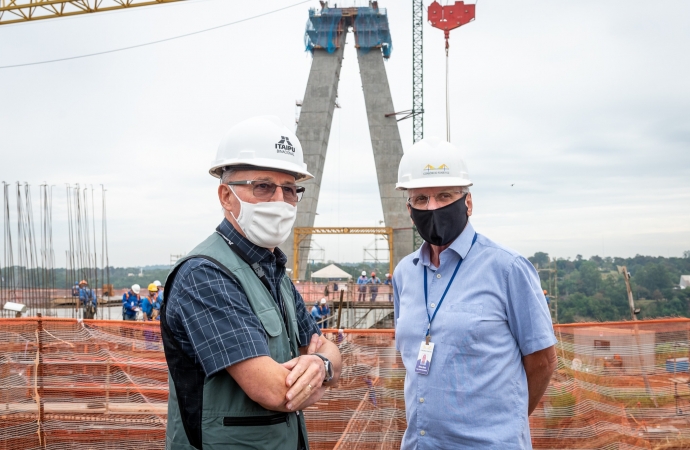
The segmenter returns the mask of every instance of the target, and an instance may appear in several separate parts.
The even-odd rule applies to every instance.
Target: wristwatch
[[[325,368],[326,376],[323,382],[325,383],[330,382],[333,378],[333,368],[331,363],[329,359],[322,355],[318,353],[314,353],[313,355],[318,357],[322,359],[324,363]]]

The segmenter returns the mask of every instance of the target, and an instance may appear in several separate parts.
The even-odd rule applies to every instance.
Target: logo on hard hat
[[[288,154],[289,155],[293,155],[296,150],[295,148],[286,136],[282,136],[278,143],[275,144],[275,147],[278,153]]]
[[[448,166],[444,164],[439,165],[441,166],[435,167],[431,165],[424,166],[426,167],[422,170],[423,175],[428,175],[447,174],[451,171],[450,170]]]

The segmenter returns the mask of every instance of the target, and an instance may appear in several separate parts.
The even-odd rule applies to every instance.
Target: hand
[[[320,389],[326,376],[324,363],[322,359],[317,356],[309,355],[303,355],[299,357],[282,364],[286,368],[291,371],[286,378],[286,385],[290,388],[286,394],[286,398],[287,402],[286,407],[290,410],[297,410],[313,394]]]
[[[307,354],[313,354],[319,352],[319,351],[323,344],[323,341],[321,340],[319,335],[315,333],[315,334],[312,335],[309,346],[308,347]]]

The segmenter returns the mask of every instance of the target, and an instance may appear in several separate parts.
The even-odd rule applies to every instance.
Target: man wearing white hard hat
[[[358,291],[358,302],[362,302],[365,301],[366,297],[366,293],[367,285],[369,280],[366,275],[366,271],[362,271],[361,276],[357,279]]]
[[[128,291],[123,294],[122,302],[123,306],[123,320],[128,320],[132,321],[136,320],[137,311],[140,305],[140,298],[139,296],[141,288],[138,284],[134,284]]]
[[[341,359],[337,346],[324,337],[286,273],[287,256],[277,247],[287,239],[296,218],[296,210],[305,188],[295,183],[312,177],[303,161],[302,148],[296,136],[275,117],[265,116],[247,120],[232,127],[221,143],[209,173],[220,180],[217,195],[225,217],[212,234],[176,264],[165,283],[164,299],[160,314],[161,330],[169,373],[170,392],[165,447],[170,450],[195,448],[234,449],[308,449],[308,439],[302,410],[320,400],[327,387],[336,383],[340,373]]]
[[[531,263],[519,254],[476,232],[469,220],[473,210],[470,179],[459,149],[449,143],[435,139],[423,139],[404,154],[399,167],[397,189],[405,191],[409,213],[424,243],[417,251],[402,259],[393,275],[396,346],[400,352],[407,372],[404,389],[408,427],[403,438],[402,449],[530,449],[531,443],[528,416],[538,404],[556,367],[555,340],[550,315],[544,300],[538,275]]]

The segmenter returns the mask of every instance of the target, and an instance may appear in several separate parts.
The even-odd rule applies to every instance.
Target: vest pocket
[[[279,424],[287,422],[287,425],[290,426],[289,415],[288,413],[280,413],[267,416],[241,417],[223,417],[223,426],[266,426]]]
[[[267,333],[272,337],[276,337],[280,335],[282,331],[282,321],[277,312],[275,308],[272,308],[261,311],[257,311],[256,313],[262,324]]]

